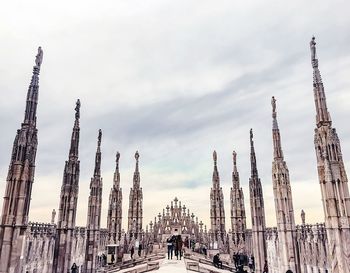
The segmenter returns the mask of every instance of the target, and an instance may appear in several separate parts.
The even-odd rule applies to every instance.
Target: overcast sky
[[[232,151],[237,150],[241,184],[244,190],[248,227],[250,222],[248,181],[250,174],[249,129],[253,127],[258,169],[264,191],[267,225],[272,227],[276,223],[271,178],[272,151],[271,120],[271,96],[275,95],[284,153],[289,169],[293,194],[296,222],[300,223],[300,210],[305,209],[307,222],[316,223],[324,220],[313,141],[315,118],[309,43],[312,35],[316,35],[317,51],[330,113],[340,138],[347,172],[350,165],[349,89],[350,57],[349,53],[350,33],[350,1],[194,1],[186,0],[112,1],[95,2],[85,1],[8,1],[2,4],[0,15],[0,124],[0,196],[4,195],[8,166],[14,137],[23,119],[26,95],[38,46],[43,46],[44,56],[41,71],[37,123],[39,140],[30,212],[30,221],[49,222],[52,210],[58,206],[64,163],[68,156],[76,98],[81,100],[80,164],[81,168],[77,220],[77,225],[86,225],[89,184],[93,171],[98,129],[103,130],[102,147],[103,204],[101,224],[105,228],[109,192],[112,185],[116,151],[120,151],[121,183],[123,191],[123,227],[127,224],[128,199],[135,165],[134,153],[137,149],[140,154],[141,185],[144,193],[144,227],[176,196],[208,226],[213,166],[212,153],[215,148],[218,154],[218,166],[225,199],[226,228],[230,229],[230,214],[229,193],[232,182]]]

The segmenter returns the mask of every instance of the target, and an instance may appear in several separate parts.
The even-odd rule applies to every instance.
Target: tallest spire
[[[39,82],[39,77],[40,69],[43,57],[43,52],[41,48],[39,46],[35,61],[35,65],[33,68],[33,73],[32,77],[31,82],[28,89],[27,96],[25,114],[24,123],[27,124],[34,124],[35,126],[36,120],[36,112],[38,100]]]
[[[311,61],[313,69],[313,77],[314,97],[316,109],[316,121],[317,127],[320,127],[325,124],[330,125],[331,125],[331,118],[327,108],[326,98],[325,95],[324,88],[320,72],[318,66],[318,61],[316,51],[316,46],[315,37],[312,37],[312,40],[310,42],[311,57]]]

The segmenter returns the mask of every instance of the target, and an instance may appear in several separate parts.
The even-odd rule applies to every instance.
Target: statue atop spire
[[[313,61],[316,60],[317,60],[316,51],[316,46],[315,37],[313,36],[310,42],[311,58],[313,65],[314,63]]]
[[[102,146],[101,145],[102,131],[103,130],[99,129],[98,140],[98,147]]]
[[[135,153],[135,157],[137,164],[139,160],[139,153],[137,150]]]
[[[119,151],[117,151],[116,156],[116,165],[119,166],[119,163],[120,155]]]
[[[75,111],[76,111],[75,115],[75,119],[77,120],[80,119],[80,108],[81,104],[80,103],[80,99],[77,99],[76,104]]]
[[[250,129],[250,140],[251,152],[250,157],[251,155],[251,171],[252,177],[254,176],[258,177],[258,173],[257,169],[256,158],[254,146],[253,135],[253,131],[254,130]]]
[[[272,133],[273,137],[274,155],[274,159],[282,159],[283,161],[283,154],[281,145],[281,141],[280,134],[277,121],[276,102],[276,100],[274,96],[273,96],[271,100],[272,108],[272,119],[273,117],[272,124]]]
[[[213,155],[213,159],[215,167],[217,164],[217,154],[215,150],[214,149]]]
[[[98,134],[98,139],[96,155],[95,160],[95,166],[94,175],[96,176],[100,176],[101,174],[101,170],[100,172],[101,166],[101,153],[100,146],[101,148],[102,131],[100,128]]]
[[[276,100],[274,96],[272,96],[271,102],[272,108],[272,112],[275,113],[276,113]]]
[[[37,67],[40,67],[42,62],[43,56],[43,52],[40,46],[38,48],[38,52],[36,56],[35,63]]]

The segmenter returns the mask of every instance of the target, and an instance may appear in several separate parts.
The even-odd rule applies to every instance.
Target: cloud
[[[350,161],[350,130],[347,125],[350,60],[348,52],[350,20],[347,15],[347,2],[294,1],[288,4],[271,0],[263,3],[222,1],[216,3],[209,1],[151,1],[108,1],[97,5],[92,1],[77,1],[70,3],[59,2],[54,6],[43,1],[19,4],[15,2],[6,3],[0,17],[1,58],[0,73],[0,120],[2,127],[0,138],[0,194],[3,194],[13,139],[23,117],[26,93],[37,45],[44,48],[44,59],[41,72],[38,114],[39,141],[30,217],[34,221],[50,221],[52,208],[57,209],[64,165],[67,160],[76,98],[82,101],[80,149],[81,172],[77,219],[78,225],[85,225],[90,178],[93,171],[98,128],[103,129],[102,150],[102,174],[104,179],[102,225],[106,226],[106,211],[109,191],[112,183],[116,150],[121,152],[121,184],[123,188],[124,227],[127,222],[128,195],[132,182],[135,161],[133,155],[136,150],[140,151],[141,185],[144,191],[144,224],[148,222],[176,196],[205,223],[209,225],[209,199],[212,171],[212,153],[214,149],[218,151],[218,165],[225,198],[226,228],[229,229],[229,195],[232,167],[232,149],[237,151],[241,184],[244,189],[248,223],[250,222],[248,181],[250,173],[249,150],[249,129],[253,128],[259,174],[263,183],[268,226],[276,224],[271,179],[272,148],[270,99],[273,94],[277,99],[277,109],[283,149],[290,172],[297,223],[302,207],[311,223],[324,221],[313,143],[315,116],[312,88],[312,74],[308,41],[313,33],[317,38],[317,49],[330,112],[342,143],[342,149],[347,171]]]

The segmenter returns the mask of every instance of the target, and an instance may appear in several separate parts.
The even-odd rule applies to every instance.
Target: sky
[[[11,150],[16,131],[23,120],[26,95],[38,46],[42,47],[44,54],[40,77],[39,105],[37,110],[38,148],[29,219],[35,222],[50,222],[52,208],[57,210],[64,166],[68,156],[76,99],[81,99],[80,174],[77,225],[86,226],[90,178],[93,174],[98,128],[102,129],[102,159],[103,197],[101,226],[106,228],[108,197],[113,181],[116,151],[120,152],[121,185],[123,192],[123,227],[127,225],[128,200],[135,166],[135,150],[140,152],[140,167],[145,226],[176,197],[209,227],[210,193],[212,183],[213,161],[212,154],[215,149],[218,155],[218,167],[225,200],[226,230],[230,229],[230,188],[232,184],[232,150],[236,151],[241,184],[244,192],[248,227],[251,227],[248,182],[250,174],[249,129],[253,128],[258,169],[264,192],[267,227],[276,225],[271,173],[273,156],[272,141],[271,97],[275,95],[283,150],[290,174],[296,223],[301,223],[300,212],[304,208],[307,223],[323,222],[324,218],[313,143],[315,116],[309,43],[312,35],[316,36],[319,65],[325,88],[329,110],[341,141],[344,162],[348,173],[350,164],[350,128],[348,124],[350,100],[350,56],[349,52],[350,32],[350,1],[202,1],[183,0],[116,1],[8,1],[2,4],[0,15],[0,124],[0,196],[4,195]]]

